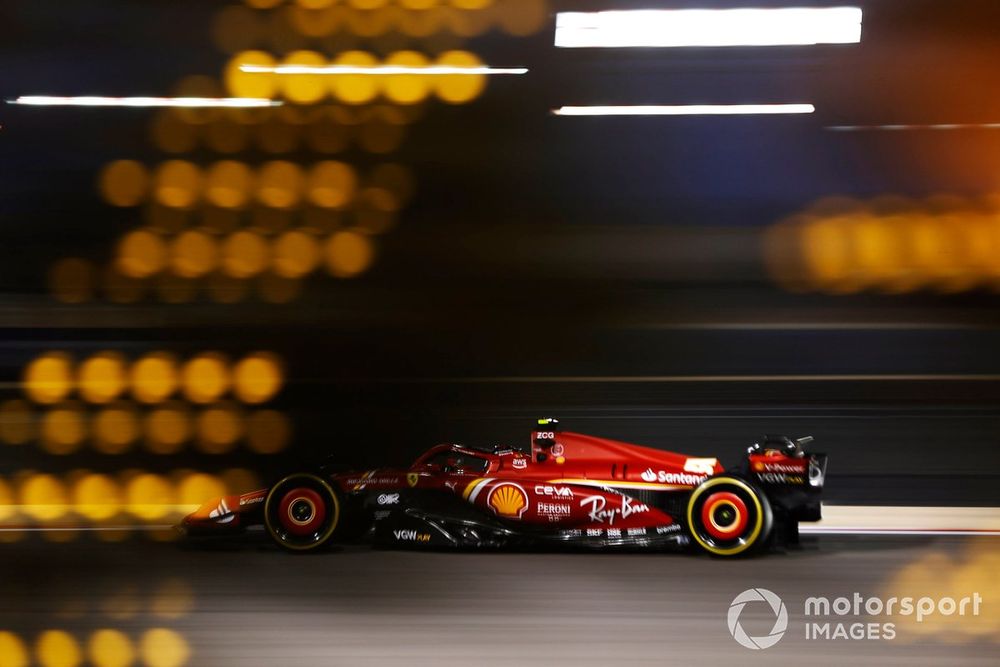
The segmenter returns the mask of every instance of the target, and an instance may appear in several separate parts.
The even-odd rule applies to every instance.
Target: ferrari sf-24
[[[503,446],[485,450],[454,444],[434,445],[408,468],[385,468],[360,472],[338,472],[328,465],[287,475],[268,488],[212,500],[185,518],[179,528],[188,535],[227,535],[262,525],[276,544],[290,552],[315,552],[333,543],[368,542],[381,546],[435,549],[449,548],[528,549],[559,547],[657,549],[697,549],[722,558],[742,555],[797,540],[799,522],[819,521],[827,458],[824,454],[804,452],[803,446],[813,439],[769,436],[751,446],[738,465],[726,471],[716,458],[694,457],[598,437],[561,431],[556,419],[542,419],[531,434],[529,452]]]

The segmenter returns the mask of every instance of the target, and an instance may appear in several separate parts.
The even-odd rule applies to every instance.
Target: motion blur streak
[[[172,107],[177,108],[253,108],[279,106],[284,102],[255,98],[204,98],[186,97],[174,98],[152,97],[111,97],[89,96],[70,97],[48,96],[22,96],[8,103],[19,105],[35,106],[117,107],[146,108]]]
[[[28,539],[8,547],[13,556],[52,576],[3,578],[0,588],[7,610],[0,620],[16,636],[32,639],[38,631],[66,624],[34,610],[60,609],[71,589],[75,599],[92,606],[120,586],[135,586],[141,613],[151,583],[182,577],[197,598],[186,615],[165,623],[175,634],[147,635],[142,626],[127,633],[143,658],[162,645],[168,657],[187,657],[191,665],[225,667],[346,665],[411,666],[523,665],[527,667],[633,665],[669,661],[680,664],[801,666],[805,655],[836,651],[837,664],[995,665],[998,618],[990,611],[997,602],[996,570],[999,541],[990,538],[968,541],[946,536],[931,544],[908,538],[805,537],[803,548],[773,560],[746,561],[729,568],[711,559],[661,555],[495,554],[410,553],[346,549],[316,558],[297,558],[293,565],[255,540],[223,551],[179,549],[141,541],[121,543],[112,549],[81,541],[69,549],[53,549]],[[984,597],[984,615],[939,617],[918,624],[897,616],[892,619],[914,640],[817,642],[804,639],[802,610],[806,597],[848,595],[855,590],[865,595],[967,595],[976,590]],[[750,587],[765,587],[779,595],[788,607],[791,628],[779,644],[758,659],[731,639],[726,627],[726,612],[735,594]],[[135,614],[135,626],[159,624],[148,616]],[[863,616],[838,618],[849,623],[881,620]]]
[[[362,66],[337,65],[325,66],[287,65],[273,67],[253,65],[241,65],[241,71],[251,73],[270,73],[287,75],[302,74],[357,75],[397,75],[408,74],[431,75],[517,75],[526,74],[529,70],[525,68],[460,67],[444,66],[391,66],[387,65],[366,67]]]
[[[903,131],[926,130],[942,131],[986,129],[1000,129],[1000,123],[939,123],[937,124],[893,124],[871,125],[843,125],[829,126],[825,128],[830,131],[841,132],[891,131]]]
[[[813,104],[734,104],[732,105],[636,105],[614,106],[563,106],[553,110],[553,115],[570,116],[689,116],[706,115],[770,115],[793,114],[810,114],[816,112]]]
[[[556,47],[694,47],[804,45],[857,43],[861,41],[862,9],[854,7],[822,8],[641,10],[629,11],[609,11],[593,13],[565,12],[557,14],[555,41]]]

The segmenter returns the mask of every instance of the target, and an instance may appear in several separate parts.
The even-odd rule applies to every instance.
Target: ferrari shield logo
[[[407,473],[407,481],[410,487],[414,487],[417,485],[419,478],[419,473]]]

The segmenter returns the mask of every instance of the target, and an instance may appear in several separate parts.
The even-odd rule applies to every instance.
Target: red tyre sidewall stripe
[[[304,536],[318,531],[326,518],[327,510],[326,504],[319,493],[308,487],[299,487],[291,490],[284,495],[279,504],[279,519],[283,528],[293,535]],[[292,505],[299,500],[308,500],[314,507],[314,514],[306,524],[298,524],[290,519],[289,512]]]
[[[739,537],[746,528],[749,518],[749,513],[745,502],[736,494],[729,492],[717,492],[710,495],[703,504],[701,512],[702,524],[707,533],[714,538],[721,540],[731,540]],[[734,524],[729,528],[722,530],[713,525],[712,514],[720,503],[732,504],[737,513],[737,518]]]

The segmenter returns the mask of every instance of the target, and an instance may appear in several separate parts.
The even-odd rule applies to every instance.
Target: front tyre
[[[264,511],[265,525],[272,538],[278,545],[287,550],[300,553],[319,550],[328,544],[340,522],[341,514],[340,502],[334,489],[322,478],[313,474],[297,473],[284,478],[272,487],[266,497]]]
[[[721,475],[707,480],[694,489],[690,497],[687,508],[687,524],[692,537],[701,548],[713,555],[727,557],[747,553],[767,541],[773,527],[773,516],[769,501],[761,491],[742,479],[728,475]]]

